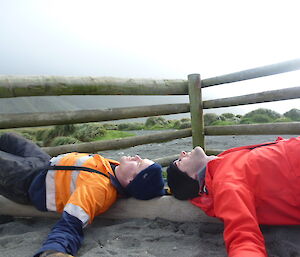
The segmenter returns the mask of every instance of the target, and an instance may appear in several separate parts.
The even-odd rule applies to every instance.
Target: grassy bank
[[[168,120],[160,116],[155,117],[149,117],[144,123],[138,122],[118,123],[96,123],[76,124],[34,128],[27,128],[7,130],[1,130],[0,133],[7,131],[12,131],[18,133],[42,146],[54,146],[67,144],[71,144],[101,140],[108,140],[134,136],[135,134],[129,131],[140,130],[152,130],[175,129],[183,129],[191,127],[191,119],[185,118],[178,120]],[[296,109],[293,109],[287,112],[282,115],[269,109],[264,109],[260,108],[243,115],[235,115],[231,113],[224,113],[220,115],[213,113],[208,113],[204,114],[204,122],[205,126],[210,126],[244,124],[279,122],[283,122],[300,121],[300,110]]]
[[[9,132],[14,132],[20,134],[26,138],[35,142],[40,146],[55,146],[69,144],[102,140],[107,140],[123,138],[133,136],[136,134],[130,131],[137,130],[152,130],[175,129],[180,129],[190,127],[190,119],[172,120],[167,120],[162,117],[151,117],[147,119],[145,123],[136,122],[122,123],[118,124],[114,123],[95,123],[60,125],[46,127],[30,128],[22,128],[1,130],[0,133]]]
[[[115,139],[133,136],[136,134],[124,131],[118,131],[114,124],[89,123],[89,124],[63,125],[45,127],[29,128],[8,129],[0,131],[0,134],[7,132],[13,132],[21,135],[28,139],[33,141],[42,147],[47,146],[56,146],[60,145],[71,144],[101,140],[106,140]]]

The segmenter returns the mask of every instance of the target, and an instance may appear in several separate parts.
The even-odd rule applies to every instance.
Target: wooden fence
[[[204,126],[203,109],[217,108],[300,98],[300,87],[296,87],[212,100],[202,101],[202,88],[262,77],[296,70],[300,69],[300,59],[289,61],[257,68],[201,80],[200,74],[189,74],[187,80],[145,80],[98,77],[72,77],[50,76],[0,76],[0,98],[7,98],[25,96],[86,95],[189,95],[189,104],[164,104],[160,105],[94,110],[71,111],[47,113],[0,114],[0,129],[81,123],[106,121],[183,113],[190,112],[192,128],[169,132],[162,132],[149,135],[113,140],[85,143],[43,148],[52,156],[62,153],[73,151],[84,152],[94,152],[112,149],[121,149],[143,144],[155,143],[193,136],[193,146],[199,145],[205,147],[205,135],[243,135],[276,134],[300,134],[300,122],[268,124],[235,125],[227,126]],[[175,156],[167,156],[155,160],[166,166]],[[225,149],[205,150],[210,154],[215,154]]]

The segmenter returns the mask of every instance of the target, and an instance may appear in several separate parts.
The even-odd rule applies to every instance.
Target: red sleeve
[[[253,195],[247,188],[246,186],[241,183],[237,184],[229,182],[214,184],[214,202],[215,214],[224,221],[224,239],[229,257],[267,257],[263,236],[260,230],[256,215],[255,205]]]

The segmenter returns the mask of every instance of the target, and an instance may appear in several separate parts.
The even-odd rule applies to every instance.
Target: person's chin
[[[205,156],[206,156],[206,155],[202,148],[198,146],[193,149],[194,154],[200,157]]]

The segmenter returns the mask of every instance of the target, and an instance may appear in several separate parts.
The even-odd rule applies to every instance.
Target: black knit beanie
[[[179,168],[172,162],[167,169],[167,177],[168,185],[170,188],[171,192],[174,196],[176,198],[180,200],[186,200],[194,198],[198,196],[199,190],[199,183],[197,180],[193,179],[190,177],[185,173],[179,170]]]

